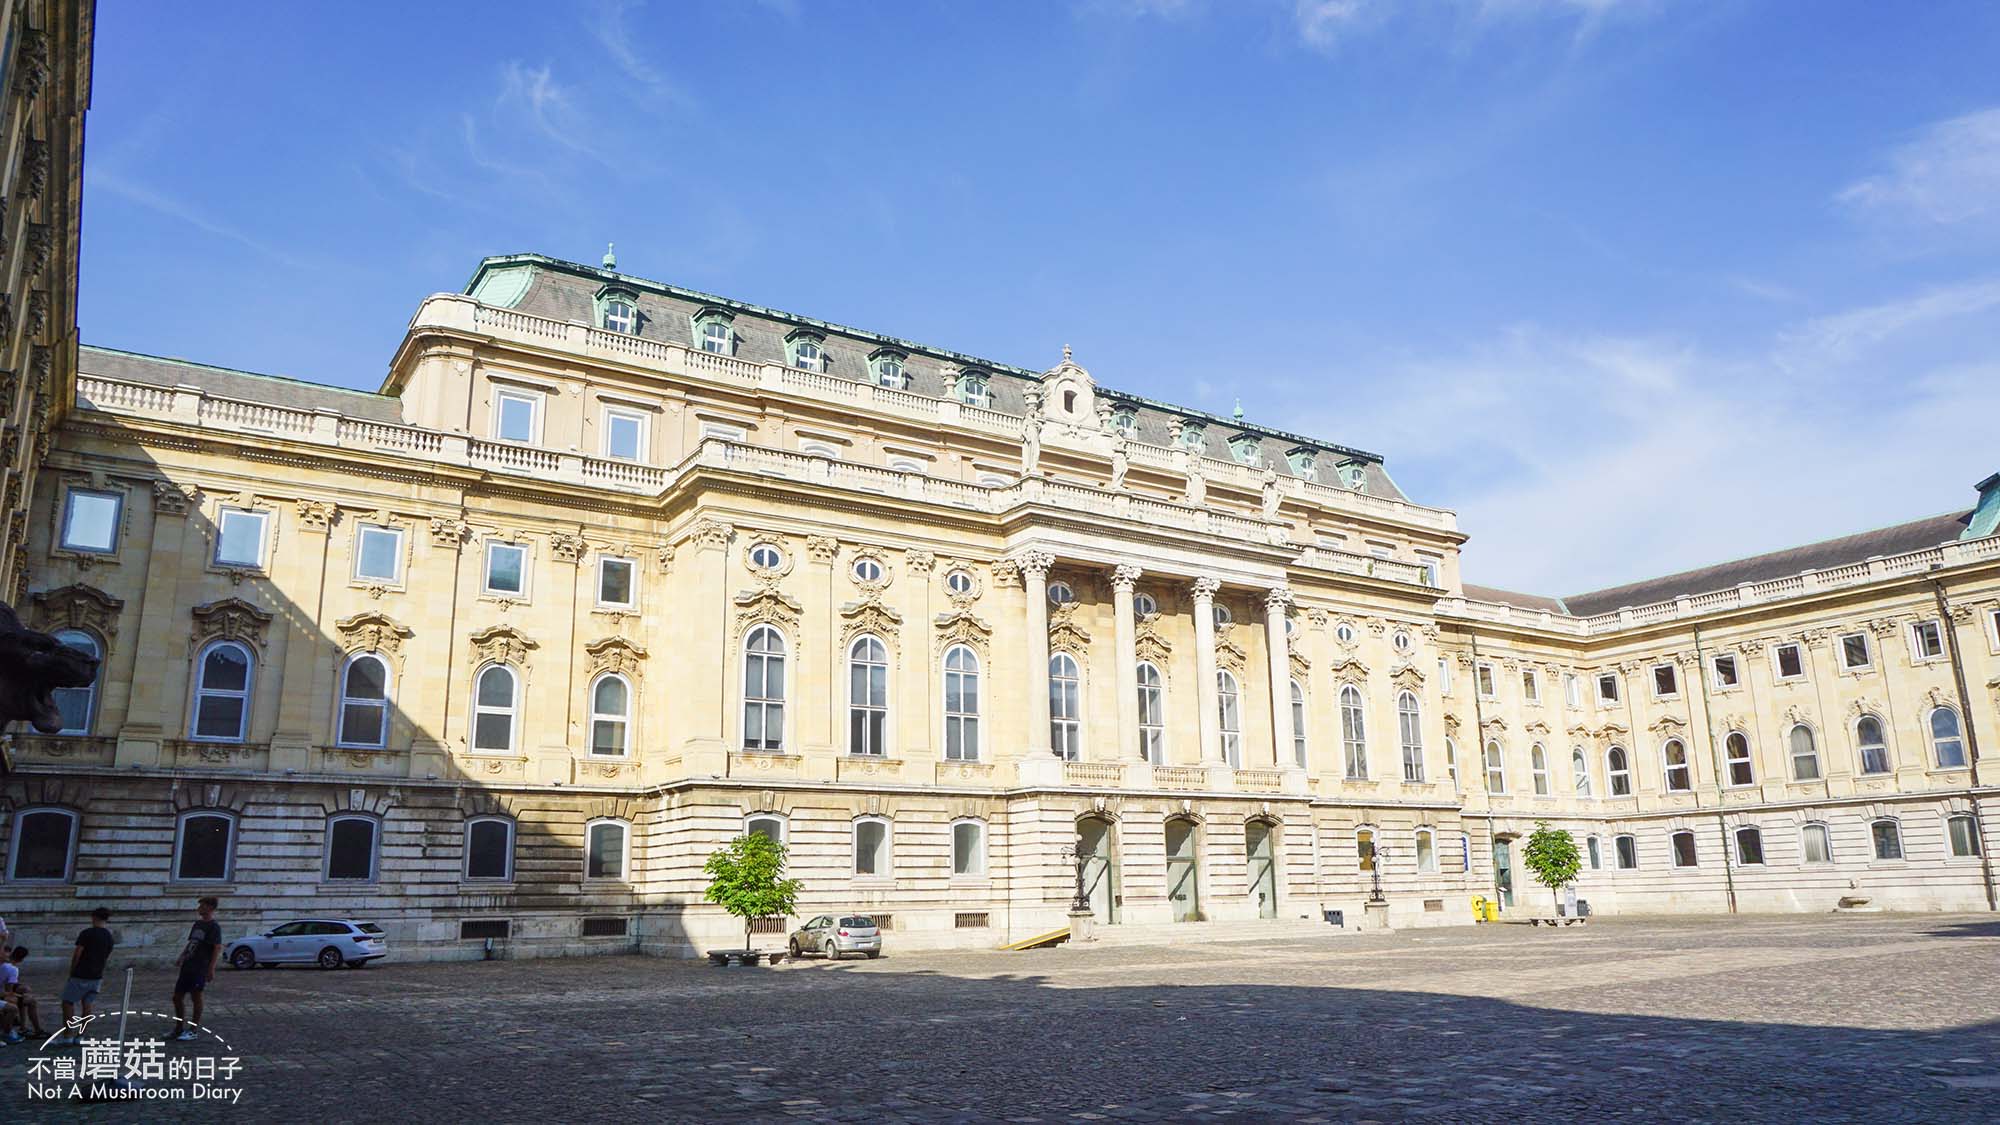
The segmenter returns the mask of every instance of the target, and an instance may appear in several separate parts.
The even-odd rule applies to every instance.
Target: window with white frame
[[[1231,625],[1233,621],[1233,613],[1226,604],[1214,603],[1211,613],[1214,625],[1219,629]]]
[[[734,337],[730,323],[726,318],[712,315],[699,320],[697,324],[697,337],[700,350],[712,354],[731,355],[734,349]]]
[[[627,878],[629,845],[629,825],[622,820],[610,819],[592,820],[586,827],[586,852],[585,875],[587,879],[623,880]]]
[[[1593,871],[1601,870],[1602,865],[1601,842],[1599,836],[1591,835],[1585,839],[1588,868]]]
[[[1530,668],[1522,669],[1521,678],[1522,693],[1524,701],[1530,703],[1539,703],[1539,679],[1535,670]]]
[[[381,748],[388,742],[389,689],[390,674],[386,660],[376,653],[357,653],[348,657],[342,669],[339,696],[339,723],[335,742],[344,747]]]
[[[1291,680],[1290,685],[1290,703],[1293,734],[1293,746],[1295,765],[1302,769],[1306,768],[1308,761],[1307,711],[1303,686],[1296,680]]]
[[[1493,665],[1482,663],[1477,665],[1475,670],[1476,688],[1479,695],[1483,698],[1491,699],[1497,695]]]
[[[591,754],[595,756],[623,757],[630,753],[629,735],[631,724],[632,694],[631,684],[623,675],[616,673],[603,673],[592,682],[589,695],[590,704]]]
[[[1567,706],[1573,709],[1581,708],[1583,703],[1581,678],[1574,674],[1566,674],[1564,678],[1565,700]]]
[[[1458,756],[1455,741],[1447,736],[1445,743],[1445,751],[1447,763],[1448,778],[1455,790],[1459,785],[1459,771]]]
[[[1142,663],[1138,665],[1136,677],[1137,684],[1140,749],[1145,760],[1156,765],[1164,763],[1165,724],[1164,719],[1164,681],[1158,669],[1152,663]]]
[[[851,644],[848,653],[849,688],[848,749],[850,754],[880,757],[886,755],[888,674],[888,656],[886,646],[875,636],[861,636]]]
[[[603,456],[610,459],[630,461],[642,461],[646,458],[647,416],[642,411],[607,406],[603,415]]]
[[[1746,735],[1739,731],[1731,731],[1725,737],[1724,743],[1726,771],[1729,785],[1738,787],[1752,785],[1755,779],[1750,746]]]
[[[785,817],[775,814],[754,814],[745,819],[744,835],[761,835],[775,843],[782,845],[786,842],[787,824]]]
[[[1899,861],[1905,858],[1899,822],[1892,818],[1882,818],[1871,822],[1870,831],[1874,858],[1879,861]]]
[[[897,472],[921,474],[925,472],[925,466],[919,461],[913,458],[902,456],[890,456],[886,463],[889,469]]]
[[[634,596],[636,565],[634,560],[613,556],[599,556],[597,562],[596,601],[599,606],[613,608],[631,608],[636,600]]]
[[[877,583],[884,579],[885,571],[883,565],[878,559],[868,556],[861,556],[854,561],[851,568],[851,574],[856,581],[864,583]]]
[[[373,817],[352,814],[332,817],[327,821],[324,877],[330,881],[373,881],[377,874],[379,826]]]
[[[1804,724],[1797,724],[1787,733],[1794,781],[1814,781],[1822,778],[1815,736],[1812,730]]]
[[[1805,673],[1804,655],[1802,646],[1795,643],[1779,644],[1774,650],[1774,663],[1777,679],[1786,680],[1801,678]]]
[[[1843,635],[1838,640],[1843,670],[1852,671],[1866,670],[1872,666],[1872,659],[1868,638],[1865,633],[1857,632]]]
[[[1353,626],[1349,623],[1344,621],[1336,624],[1334,631],[1335,638],[1342,644],[1351,644],[1355,642],[1357,634]]]
[[[768,543],[761,543],[753,546],[748,555],[751,566],[761,570],[774,570],[782,566],[785,554],[776,546]]]
[[[971,595],[976,587],[975,579],[970,572],[962,568],[956,568],[947,572],[944,577],[944,584],[949,592],[958,595]]]
[[[264,567],[266,534],[269,516],[267,511],[230,508],[223,508],[219,513],[214,562],[220,566],[259,568]]]
[[[524,444],[533,444],[538,440],[539,422],[543,396],[537,393],[502,389],[496,396],[495,407],[494,434],[498,440]]]
[[[638,313],[635,305],[630,298],[619,295],[609,295],[602,301],[602,327],[607,331],[622,334],[636,334],[638,326]]]
[[[1968,762],[1958,713],[1950,707],[1938,706],[1929,713],[1928,721],[1936,766],[1940,769],[1953,769],[1964,768]]]
[[[980,756],[980,665],[977,654],[968,646],[957,645],[946,651],[943,666],[945,755],[947,760],[978,761]]]
[[[703,440],[713,439],[739,443],[747,441],[748,429],[744,425],[717,421],[704,420],[699,427],[699,437]]]
[[[1993,609],[1988,615],[1990,643],[1996,650],[2000,650],[2000,609]]]
[[[1071,604],[1077,599],[1073,589],[1067,582],[1055,581],[1048,584],[1046,590],[1047,599],[1053,606],[1061,606]]]
[[[1744,827],[1736,830],[1734,834],[1738,864],[1746,866],[1760,866],[1765,863],[1760,830],[1754,827]]]
[[[403,556],[403,530],[396,527],[364,523],[358,525],[355,534],[353,575],[358,580],[394,583],[400,581]]]
[[[1408,653],[1414,648],[1414,641],[1411,635],[1406,631],[1398,630],[1392,636],[1392,647],[1399,653]]]
[[[482,816],[469,819],[464,828],[465,849],[463,877],[467,880],[507,881],[513,877],[514,841],[515,826],[511,819],[499,816]]]
[[[1449,658],[1440,657],[1437,664],[1438,670],[1438,680],[1440,695],[1449,696],[1452,692],[1451,662]]]
[[[841,460],[841,451],[837,446],[829,442],[812,440],[801,440],[799,447],[799,452],[807,456],[820,457],[832,460]]]
[[[1620,698],[1619,678],[1613,673],[1604,673],[1597,676],[1597,693],[1600,704],[1613,704],[1618,702]]]
[[[1157,599],[1151,594],[1140,592],[1134,595],[1133,604],[1135,615],[1140,618],[1150,618],[1156,616],[1159,612]]]
[[[1714,684],[1719,689],[1728,689],[1737,686],[1739,682],[1739,670],[1737,659],[1733,656],[1722,655],[1714,657],[1711,664]]]
[[[1461,865],[1459,871],[1469,874],[1472,870],[1472,854],[1471,843],[1469,834],[1461,833],[1459,835]]]
[[[1942,658],[1945,652],[1943,633],[1939,622],[1934,619],[1915,622],[1911,627],[1911,638],[1912,658],[1918,662]]]
[[[1667,792],[1691,792],[1693,788],[1692,781],[1692,767],[1686,746],[1680,739],[1669,739],[1663,744],[1662,753],[1664,783]]]
[[[99,662],[90,682],[82,686],[54,688],[50,694],[61,717],[62,726],[58,735],[89,735],[93,727],[98,684],[103,674],[103,648],[93,634],[77,629],[63,629],[52,634],[57,642]]]
[[[528,562],[528,547],[522,543],[487,542],[486,546],[483,585],[486,594],[519,598],[525,594]]]
[[[1550,796],[1552,791],[1545,747],[1540,743],[1533,743],[1530,752],[1531,778],[1534,796]]]
[[[58,882],[68,880],[71,876],[80,820],[78,814],[67,809],[29,807],[15,812],[9,854],[9,878],[17,882]]]
[[[181,881],[224,881],[230,877],[235,816],[226,812],[207,810],[193,810],[180,814],[177,825],[174,856],[174,879]]]
[[[123,493],[73,488],[66,492],[60,539],[60,546],[66,550],[100,554],[115,554],[122,520]]]
[[[1606,751],[1606,767],[1609,795],[1615,797],[1628,796],[1632,795],[1632,781],[1628,753],[1623,747],[1613,746]]]
[[[206,646],[197,658],[197,672],[190,737],[202,741],[241,742],[246,738],[253,677],[253,658],[248,647],[238,642],[219,639]]]
[[[514,749],[518,703],[518,688],[517,677],[511,668],[502,664],[492,664],[481,670],[476,677],[474,691],[473,739],[472,750],[479,752],[504,753]]]
[[[1081,677],[1078,662],[1069,653],[1056,653],[1049,659],[1048,679],[1051,747],[1054,756],[1067,760],[1077,760],[1080,755],[1081,709]]]
[[[1695,834],[1688,830],[1680,830],[1672,833],[1670,837],[1670,847],[1674,868],[1692,868],[1698,866]]]
[[[1592,777],[1587,754],[1583,746],[1574,746],[1572,752],[1571,763],[1574,795],[1579,798],[1590,799],[1593,795]]]
[[[954,822],[952,826],[952,875],[956,877],[974,877],[984,875],[986,871],[985,825],[977,819],[965,819]]]
[[[773,626],[759,625],[746,636],[745,648],[743,747],[747,750],[782,751],[784,747],[784,716],[786,692],[786,644],[783,635]]]
[[[1948,816],[1946,823],[1949,855],[1954,858],[1972,858],[1981,855],[1981,847],[1977,822],[1971,814],[1961,813]]]
[[[1241,768],[1241,724],[1237,680],[1227,671],[1217,671],[1218,693],[1217,703],[1220,735],[1225,761],[1232,767]]]
[[[1802,861],[1807,864],[1825,864],[1833,862],[1831,835],[1829,828],[1826,824],[1814,822],[1803,824],[1801,830],[1801,847]]]
[[[1418,828],[1415,833],[1415,851],[1417,871],[1421,874],[1437,873],[1437,862],[1434,832],[1427,828]]]
[[[1621,870],[1633,870],[1639,867],[1636,837],[1629,835],[1619,835],[1614,838],[1614,849],[1617,868]]]
[[[791,366],[805,371],[822,372],[827,368],[821,338],[808,334],[795,334],[788,342]]]
[[[1655,665],[1652,671],[1655,698],[1677,698],[1679,694],[1678,669],[1673,663]]]
[[[1344,756],[1345,776],[1349,779],[1364,779],[1369,776],[1368,771],[1365,713],[1362,695],[1352,684],[1341,687],[1339,701]]]
[[[1496,740],[1487,742],[1484,751],[1484,761],[1487,792],[1494,794],[1504,794],[1506,790],[1506,783],[1503,750]]]
[[[1421,783],[1425,777],[1420,703],[1414,692],[1404,691],[1399,694],[1397,702],[1399,737],[1404,782]]]
[[[1854,729],[1860,769],[1864,775],[1889,773],[1891,767],[1885,734],[1885,728],[1880,719],[1871,714],[1865,714],[1857,718]]]
[[[955,389],[958,400],[964,404],[982,408],[990,405],[990,395],[987,378],[975,373],[966,372],[959,375],[956,381]]]
[[[1363,827],[1357,829],[1355,833],[1357,864],[1357,870],[1362,873],[1372,872],[1375,868],[1377,852],[1372,828]]]
[[[858,877],[887,877],[891,875],[890,823],[886,818],[864,817],[854,821],[852,832],[852,874]]]
[[[907,375],[902,357],[899,353],[877,352],[870,359],[871,372],[877,385],[891,389],[900,390],[907,388]]]

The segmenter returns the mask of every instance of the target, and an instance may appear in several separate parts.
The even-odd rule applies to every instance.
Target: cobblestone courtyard
[[[142,1120],[230,1117],[347,1120],[1113,1120],[1229,1116],[1252,1120],[1549,1119],[1993,1120],[2000,1117],[2000,923],[1990,915],[1608,920],[1561,931],[1502,926],[1254,943],[911,955],[745,971],[633,957],[440,965],[382,965],[362,971],[224,971],[214,986],[207,1019],[245,1058],[244,1103],[52,1108],[24,1102],[26,1046],[0,1050],[0,1118]],[[136,994],[163,1008],[166,974],[140,972]]]

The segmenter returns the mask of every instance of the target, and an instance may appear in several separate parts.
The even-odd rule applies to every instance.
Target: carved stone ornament
[[[1396,687],[1415,691],[1420,690],[1425,681],[1424,673],[1413,663],[1405,663],[1394,669],[1390,674],[1390,680]]]
[[[382,613],[370,610],[358,613],[335,622],[335,631],[345,651],[354,652],[374,651],[399,656],[403,643],[414,631]]]
[[[1143,574],[1142,568],[1131,565],[1119,565],[1112,571],[1111,582],[1114,590],[1121,590],[1128,593],[1132,591]]]
[[[1090,633],[1077,623],[1076,603],[1053,607],[1048,625],[1050,651],[1066,651],[1079,656],[1088,652],[1091,641]]]
[[[936,566],[936,557],[932,552],[921,550],[914,550],[905,553],[905,564],[913,575],[928,576]]]
[[[1370,672],[1368,665],[1349,649],[1337,653],[1329,663],[1329,669],[1335,672],[1365,678]]]
[[[873,597],[842,605],[839,611],[844,623],[842,633],[842,649],[864,634],[875,636],[891,647],[899,646],[902,619],[900,614]]]
[[[504,663],[517,667],[524,667],[530,653],[540,646],[511,625],[495,625],[473,634],[469,639],[476,663]]]
[[[191,612],[194,622],[192,639],[196,646],[209,640],[219,638],[243,641],[260,650],[264,643],[266,630],[272,619],[272,614],[241,598],[229,597],[192,608]]]
[[[592,677],[607,672],[617,673],[636,681],[640,676],[642,664],[648,654],[645,648],[623,637],[611,636],[587,643],[584,647],[586,658],[586,677]]]
[[[675,548],[671,545],[661,545],[656,552],[656,562],[662,574],[671,574],[675,555]]]
[[[1045,550],[1031,549],[1018,554],[1012,561],[1024,576],[1046,579],[1048,573],[1055,563],[1054,554]]]
[[[93,631],[108,641],[116,635],[118,616],[124,602],[86,584],[72,584],[53,590],[36,593],[32,597],[40,627],[48,632],[66,629],[85,629]]]
[[[815,535],[807,537],[805,543],[808,556],[816,563],[824,565],[830,563],[837,553],[837,541],[831,537]]]
[[[198,495],[198,491],[192,486],[182,485],[166,480],[153,481],[153,501],[156,514],[184,516]]]
[[[1140,628],[1134,645],[1138,661],[1154,664],[1164,675],[1169,664],[1171,653],[1171,644],[1158,632],[1150,628]]]
[[[861,548],[853,552],[854,564],[848,568],[848,576],[855,586],[862,591],[865,597],[872,598],[878,597],[892,582],[894,573],[884,559],[881,553],[869,548]],[[879,576],[872,579],[863,579],[855,570],[864,561],[874,562]]]
[[[1657,733],[1670,734],[1680,734],[1685,732],[1688,727],[1687,721],[1675,715],[1663,715],[1650,724],[1648,729]]]
[[[732,531],[730,524],[704,518],[695,521],[689,528],[685,539],[693,542],[699,549],[720,549],[725,547]]]
[[[1290,652],[1288,661],[1292,675],[1304,681],[1310,678],[1310,663],[1303,656],[1296,652]]]
[[[47,141],[31,140],[28,144],[22,165],[23,177],[22,192],[31,199],[39,199],[46,189],[51,163],[50,149]]]
[[[26,321],[29,334],[40,337],[47,327],[50,313],[50,298],[47,292],[39,289],[30,293]]]
[[[1319,629],[1324,629],[1328,624],[1330,617],[1329,612],[1322,608],[1315,607],[1306,611],[1306,617],[1312,628]]]
[[[1901,629],[1904,619],[1892,617],[1883,617],[1870,620],[1866,623],[1868,628],[1875,636],[1885,637],[1894,635]]]
[[[1001,560],[990,567],[996,588],[1020,588],[1023,583],[1018,566],[1010,560]]]
[[[936,649],[940,655],[956,645],[967,645],[984,657],[989,650],[992,628],[987,621],[965,608],[960,608],[951,612],[938,614],[935,619]]]
[[[306,530],[325,531],[331,526],[335,513],[334,504],[314,499],[301,498],[295,502],[295,511],[299,525]]]
[[[771,624],[790,634],[795,631],[802,613],[801,603],[774,587],[765,587],[738,594],[733,600],[737,610],[735,636],[740,638],[752,627],[759,624]]]
[[[30,223],[28,228],[25,246],[25,264],[30,274],[39,274],[47,264],[55,242],[55,235],[52,226],[46,223]]]
[[[46,32],[24,27],[13,65],[17,68],[13,91],[24,102],[33,102],[47,81],[51,70],[48,36]]]
[[[573,564],[577,563],[589,547],[586,541],[579,535],[558,531],[550,536],[551,555],[555,561]]]
[[[1218,666],[1225,667],[1240,674],[1244,671],[1247,661],[1245,650],[1230,639],[1224,638],[1218,640],[1215,647]]]
[[[1220,581],[1212,577],[1202,577],[1195,580],[1189,588],[1197,609],[1206,610],[1212,607],[1214,597],[1221,587]]]
[[[442,547],[457,549],[469,540],[473,530],[465,520],[449,517],[434,517],[429,522],[429,531],[433,544]]]

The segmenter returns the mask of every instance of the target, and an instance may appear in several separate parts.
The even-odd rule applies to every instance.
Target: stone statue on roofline
[[[39,733],[52,734],[62,730],[65,723],[52,694],[55,689],[85,687],[94,681],[99,663],[97,658],[64,644],[50,634],[25,628],[11,606],[0,602],[0,732],[17,720],[25,720]]]

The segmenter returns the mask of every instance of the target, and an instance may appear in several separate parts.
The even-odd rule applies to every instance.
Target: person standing
[[[194,1030],[202,1019],[205,987],[213,978],[219,959],[222,943],[221,929],[214,916],[218,903],[217,897],[202,897],[198,903],[198,917],[192,926],[186,943],[177,963],[178,974],[172,998],[176,1021],[170,1040],[189,1041],[199,1038]],[[191,997],[192,1021],[187,1018],[184,1005]]]
[[[79,934],[73,951],[69,977],[60,997],[64,1024],[64,1044],[78,1043],[80,1030],[92,1015],[94,1001],[99,992],[109,957],[116,943],[115,935],[108,926],[111,911],[101,906],[91,911],[91,925]],[[78,1021],[74,1012],[81,1006],[83,1021]]]

